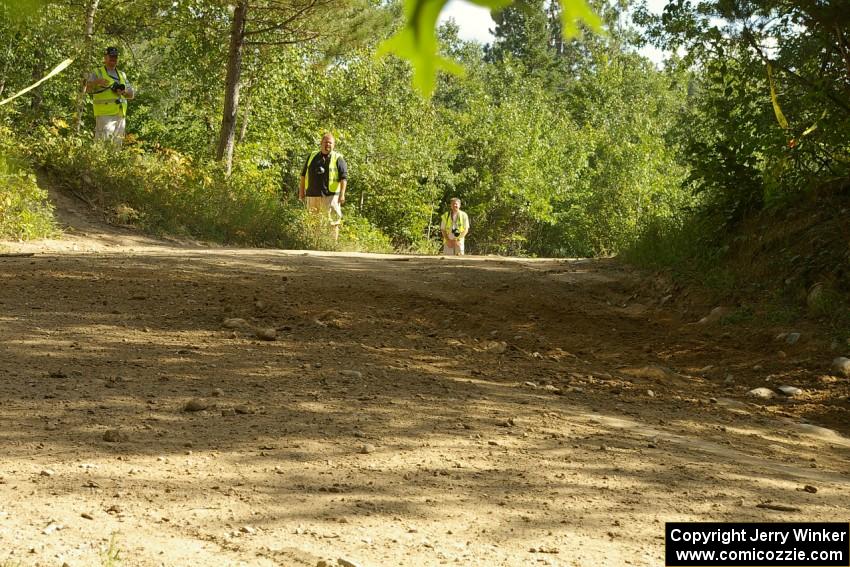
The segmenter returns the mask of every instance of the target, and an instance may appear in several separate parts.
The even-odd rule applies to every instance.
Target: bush
[[[56,232],[52,206],[49,202],[47,192],[39,187],[33,174],[21,167],[16,167],[8,156],[15,151],[8,142],[0,145],[0,239],[27,240],[48,237]],[[0,139],[10,140],[10,132],[0,129]]]
[[[375,227],[365,218],[356,214],[347,214],[340,230],[339,249],[347,251],[355,251],[381,253],[390,253],[395,252],[390,239],[381,231]]]
[[[107,217],[124,224],[135,224],[153,233],[187,236],[228,244],[259,247],[333,249],[337,247],[312,221],[294,195],[281,195],[280,169],[239,168],[228,179],[217,162],[194,162],[191,158],[169,149],[148,153],[126,149],[122,151],[74,138],[51,137],[40,143],[33,154],[43,168],[54,176],[55,181],[84,197],[97,208],[109,212]],[[383,252],[391,249],[388,239],[364,218],[353,215],[346,217],[339,246],[348,249]]]

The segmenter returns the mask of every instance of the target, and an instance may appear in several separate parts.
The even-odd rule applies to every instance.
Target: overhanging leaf
[[[409,61],[412,65],[414,72],[413,85],[423,96],[431,96],[435,85],[437,71],[442,70],[461,75],[463,70],[459,64],[438,55],[438,42],[436,34],[436,26],[439,15],[448,0],[404,0],[405,23],[402,29],[380,45],[377,53],[379,57],[391,53]],[[592,10],[586,0],[560,0],[562,7],[562,25],[564,38],[575,37],[579,32],[579,23],[583,22],[594,31],[601,31],[601,20]],[[514,0],[471,0],[475,4],[492,9],[500,9],[512,4]]]
[[[569,38],[577,36],[580,30],[579,23],[583,22],[594,31],[598,33],[601,29],[602,25],[601,19],[595,14],[589,5],[585,0],[560,0],[562,8],[561,18],[564,38]]]
[[[389,53],[393,53],[411,62],[414,69],[413,86],[425,96],[430,96],[434,89],[436,73],[440,69],[457,74],[462,74],[462,67],[456,63],[438,55],[438,42],[436,34],[436,25],[440,13],[447,0],[404,0],[406,21],[405,26],[394,36],[382,42],[377,51],[377,56],[383,56]]]
[[[491,10],[499,10],[504,8],[512,4],[514,0],[469,0],[473,3],[490,9]]]

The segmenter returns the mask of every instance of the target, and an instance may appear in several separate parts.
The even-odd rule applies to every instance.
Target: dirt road
[[[776,341],[777,329],[692,324],[711,308],[687,303],[667,281],[625,269],[612,261],[530,261],[483,258],[386,257],[173,246],[71,218],[77,228],[61,241],[6,246],[0,267],[0,565],[104,566],[117,551],[122,565],[336,565],[339,558],[361,566],[435,565],[662,565],[664,521],[847,521],[850,505],[847,379],[828,376],[829,349],[805,333],[795,346]],[[758,400],[745,394],[756,386],[802,388],[800,397]],[[757,508],[768,501],[796,511]]]

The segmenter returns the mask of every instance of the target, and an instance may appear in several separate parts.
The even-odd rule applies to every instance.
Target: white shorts
[[[125,133],[126,120],[124,116],[120,115],[104,115],[96,117],[95,139],[100,140],[109,140],[118,147],[122,146],[123,140]]]
[[[456,247],[450,247],[445,244],[443,250],[443,255],[464,255],[464,240],[454,241],[457,245]]]
[[[331,225],[339,225],[342,218],[342,213],[339,201],[339,192],[330,196],[320,196],[318,197],[306,196],[306,206],[308,211],[321,214],[327,212],[328,216],[328,220]]]

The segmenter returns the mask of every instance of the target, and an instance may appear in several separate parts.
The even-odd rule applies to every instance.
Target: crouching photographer
[[[443,255],[458,256],[464,255],[464,241],[470,227],[468,215],[460,209],[461,205],[461,200],[455,197],[449,200],[450,206],[450,210],[443,214],[441,221],[440,228],[443,238]]]

